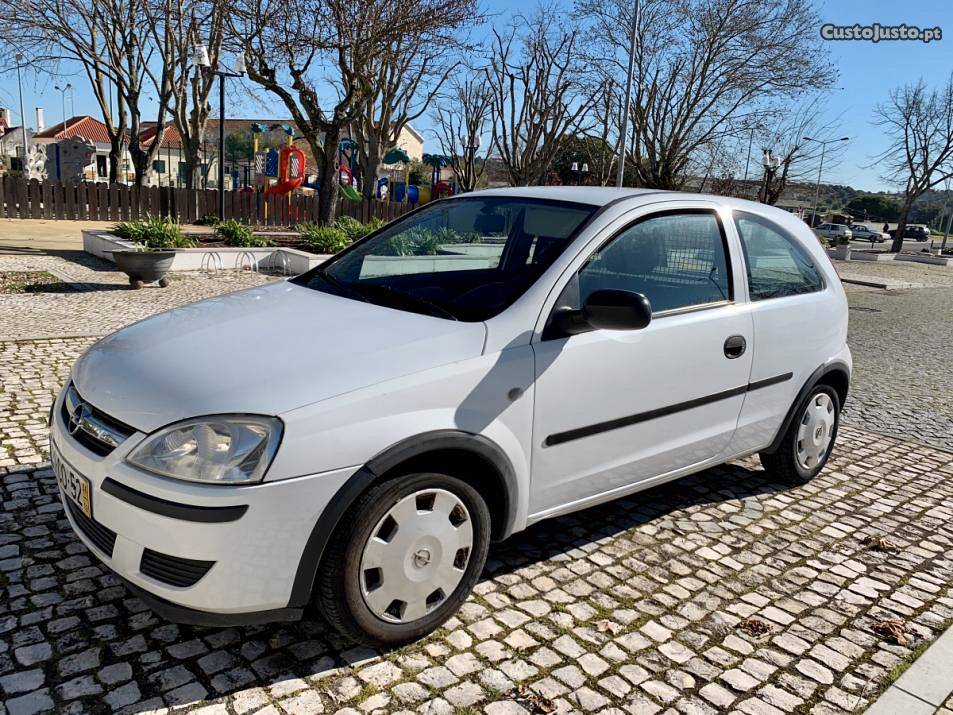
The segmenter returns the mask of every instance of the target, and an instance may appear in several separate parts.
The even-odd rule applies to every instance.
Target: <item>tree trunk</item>
[[[891,246],[891,252],[896,253],[900,252],[903,247],[903,235],[908,219],[909,212],[912,206],[913,200],[909,198],[905,198],[904,202],[901,209],[896,229],[896,233]]]
[[[329,225],[335,221],[336,214],[339,180],[337,162],[337,149],[340,139],[341,129],[340,125],[330,125],[325,133],[323,147],[315,146],[316,142],[312,143],[312,150],[318,162],[320,185],[318,191],[318,224]]]
[[[197,188],[198,183],[200,164],[200,142],[197,137],[192,137],[184,145],[186,169],[185,174],[185,187],[189,189]]]
[[[111,137],[109,157],[109,183],[118,183],[120,176],[122,156],[122,135],[118,133],[115,137]]]

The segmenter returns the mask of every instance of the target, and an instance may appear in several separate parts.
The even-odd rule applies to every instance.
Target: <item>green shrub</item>
[[[182,234],[179,224],[168,218],[149,216],[144,219],[137,221],[121,222],[112,227],[111,232],[123,239],[133,241],[141,250],[166,250],[176,248],[194,247],[195,242]]]
[[[218,215],[213,213],[209,213],[211,214],[206,214],[199,218],[194,221],[194,225],[207,226],[216,226],[219,221]]]
[[[217,235],[219,235],[228,246],[237,247],[263,247],[272,245],[271,241],[264,237],[259,236],[255,236],[253,230],[248,226],[239,222],[233,218],[216,224],[215,230]]]
[[[324,226],[312,223],[298,224],[296,229],[310,246],[321,253],[335,253],[345,248],[352,242],[345,231],[335,226]]]
[[[363,224],[355,218],[348,216],[341,216],[335,222],[335,227],[345,232],[351,242],[356,241],[376,230],[385,224],[381,219],[375,218],[368,222]]]

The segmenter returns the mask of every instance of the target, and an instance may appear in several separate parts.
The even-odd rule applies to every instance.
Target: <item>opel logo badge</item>
[[[80,403],[70,417],[69,422],[69,433],[74,436],[80,429],[90,415],[91,413],[89,406],[84,403]]]

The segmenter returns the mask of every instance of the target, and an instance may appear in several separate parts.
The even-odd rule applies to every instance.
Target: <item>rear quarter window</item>
[[[798,240],[778,225],[763,217],[745,212],[734,211],[734,219],[741,241],[745,259],[750,300],[756,301],[822,291],[824,285],[821,276],[806,250],[799,244]]]

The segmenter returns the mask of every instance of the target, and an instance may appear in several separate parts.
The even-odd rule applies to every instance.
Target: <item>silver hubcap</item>
[[[375,526],[363,550],[360,566],[361,591],[366,604],[375,616],[392,623],[405,623],[422,618],[450,597],[463,578],[473,545],[473,528],[469,513],[463,502],[451,492],[440,489],[428,489],[416,492],[398,501]]]
[[[836,420],[834,404],[829,395],[825,393],[820,393],[814,396],[803,412],[797,434],[796,451],[796,458],[799,465],[802,469],[809,471],[815,468],[826,455],[832,439]]]

